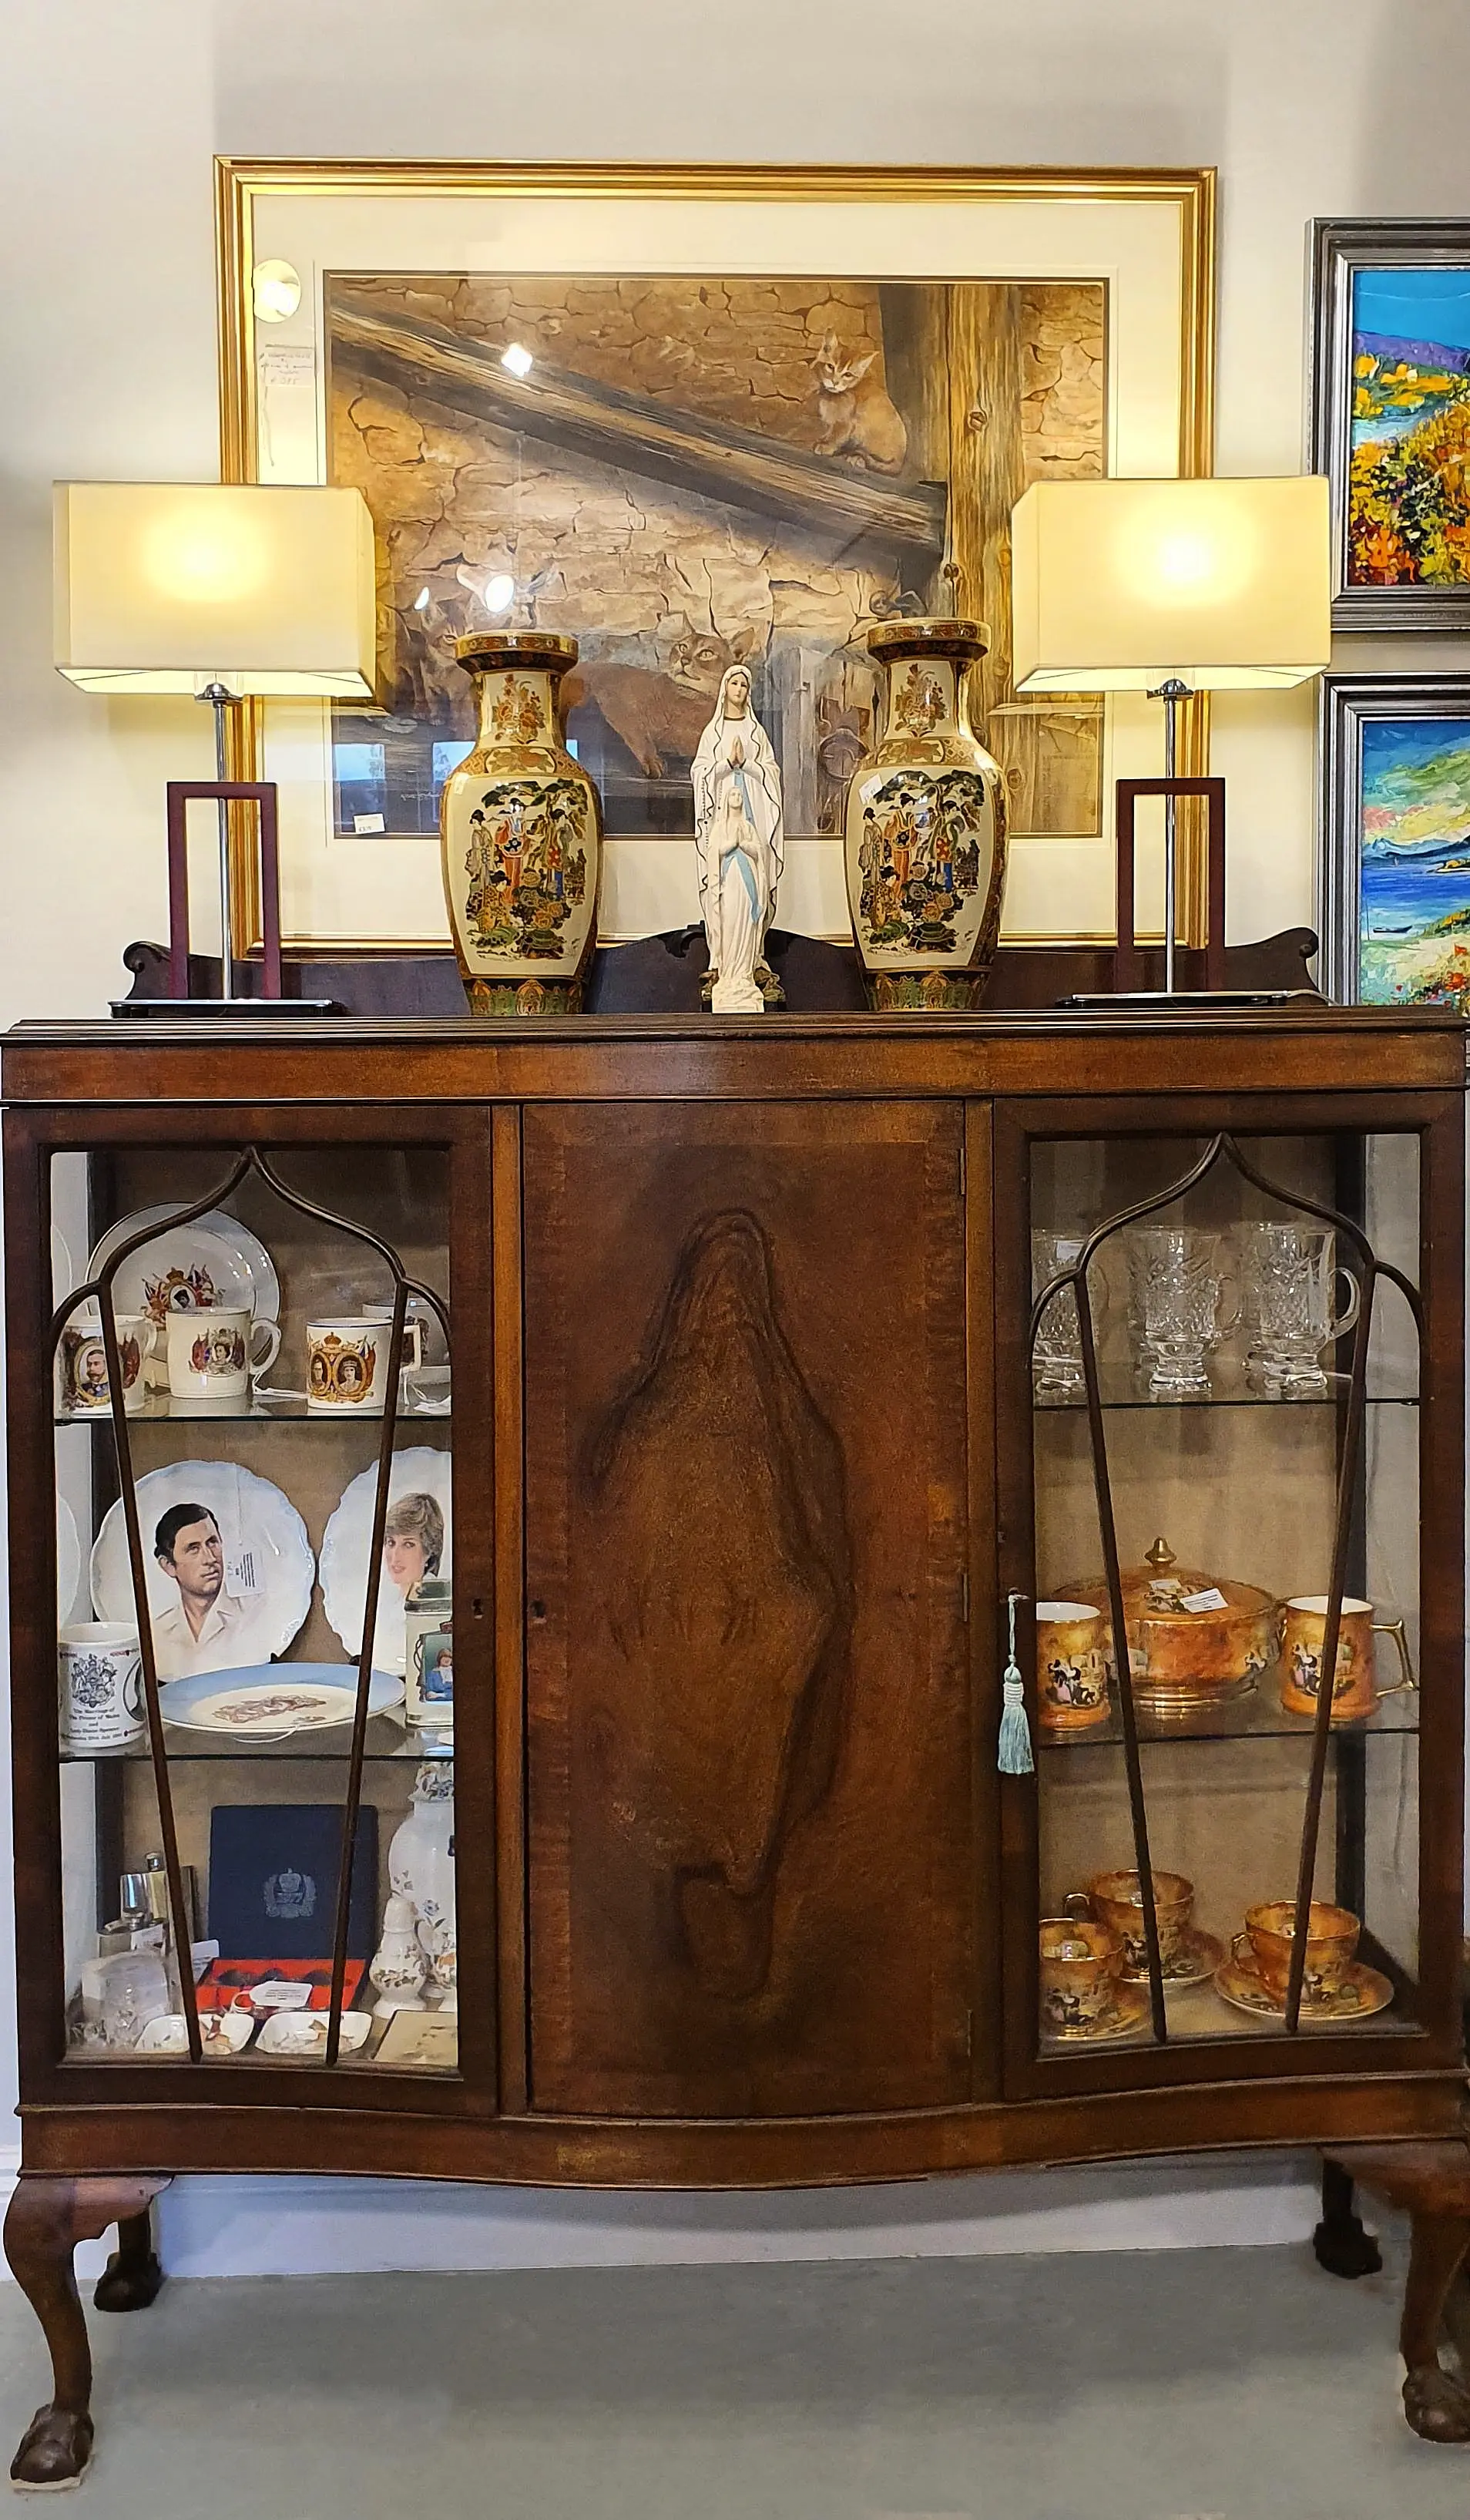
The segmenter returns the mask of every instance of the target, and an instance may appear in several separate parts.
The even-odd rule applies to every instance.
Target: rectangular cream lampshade
[[[1017,691],[1149,691],[1173,676],[1198,691],[1289,686],[1320,672],[1330,659],[1330,560],[1327,481],[1315,475],[1243,479],[1121,479],[1036,483],[1024,493],[1012,514],[1013,679]]]
[[[85,690],[111,694],[195,694],[217,682],[233,696],[310,696],[372,698],[377,631],[373,518],[359,490],[332,487],[75,482],[57,484],[54,495],[55,661],[60,671]]]

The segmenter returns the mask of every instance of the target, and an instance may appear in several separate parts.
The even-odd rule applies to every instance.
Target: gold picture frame
[[[332,278],[400,273],[636,272],[795,274],[821,270],[891,281],[1093,279],[1107,285],[1107,470],[1205,474],[1212,469],[1215,326],[1215,178],[1212,170],[1017,169],[266,160],[217,160],[221,473],[226,480],[328,477],[326,293]],[[266,703],[237,710],[231,776],[282,782],[284,925],[289,945],[339,953],[448,948],[438,910],[437,849],[394,838],[375,855],[333,830],[330,737],[312,733],[306,705]],[[1146,704],[1111,702],[1101,831],[1023,839],[1016,849],[1006,934],[1014,942],[1095,941],[1112,936],[1112,777],[1157,769],[1158,728]],[[287,263],[301,279],[301,310],[291,325],[257,325],[252,278],[264,261]],[[239,847],[237,950],[259,944],[251,852]],[[1185,936],[1198,942],[1203,889],[1193,851],[1186,849],[1180,893]],[[1182,768],[1207,769],[1207,702],[1188,708]],[[611,935],[640,933],[638,881],[629,877],[615,899]],[[834,900],[832,863],[821,857],[821,903]],[[271,431],[275,408],[296,416]]]

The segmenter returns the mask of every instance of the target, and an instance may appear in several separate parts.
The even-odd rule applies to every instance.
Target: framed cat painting
[[[609,939],[682,925],[697,917],[690,766],[727,667],[745,664],[782,774],[786,841],[780,922],[821,936],[848,933],[840,839],[847,779],[872,738],[878,685],[865,631],[895,614],[961,610],[991,625],[979,702],[1006,777],[1012,840],[1009,935],[1109,934],[1114,882],[1106,808],[1117,774],[1153,769],[1157,731],[1145,702],[1015,694],[1009,677],[1009,509],[1032,478],[1209,469],[1213,184],[1208,174],[1090,176],[881,169],[220,165],[226,462],[230,477],[350,482],[364,491],[378,530],[380,707],[274,702],[255,721],[257,773],[280,782],[285,931],[358,945],[444,938],[436,841],[439,790],[471,741],[472,688],[454,658],[456,638],[496,621],[572,634],[581,653],[566,686],[568,742],[601,789],[607,834],[600,929]]]
[[[1327,473],[1332,486],[1334,563],[1333,627],[1342,632],[1470,628],[1470,221],[1316,221],[1314,231],[1313,470]]]
[[[1320,841],[1318,910],[1323,992],[1336,1002],[1443,1007],[1470,1016],[1470,675],[1415,677],[1328,675],[1320,695]]]

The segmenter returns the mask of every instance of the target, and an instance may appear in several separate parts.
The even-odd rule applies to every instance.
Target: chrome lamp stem
[[[1165,796],[1165,902],[1164,934],[1165,957],[1164,985],[1166,994],[1175,994],[1178,882],[1177,838],[1177,799],[1172,793]],[[1171,676],[1146,696],[1162,699],[1165,706],[1165,777],[1172,781],[1177,775],[1178,709],[1180,701],[1191,697],[1190,687],[1177,676]]]

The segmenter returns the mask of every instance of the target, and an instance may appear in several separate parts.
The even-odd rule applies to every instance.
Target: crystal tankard
[[[1361,1292],[1355,1274],[1335,1260],[1336,1239],[1332,1230],[1274,1221],[1253,1221],[1243,1229],[1245,1306],[1249,1325],[1248,1369],[1272,1396],[1318,1397],[1328,1390],[1328,1377],[1320,1363],[1322,1350],[1357,1321]],[[1337,1280],[1345,1281],[1347,1292],[1340,1309],[1333,1310]]]
[[[1195,1227],[1130,1227],[1125,1234],[1130,1282],[1130,1312],[1140,1371],[1147,1371],[1149,1395],[1165,1400],[1208,1395],[1212,1388],[1205,1359],[1234,1320],[1222,1312],[1229,1278],[1220,1265],[1221,1235]]]
[[[1080,1400],[1085,1392],[1080,1323],[1075,1289],[1070,1285],[1060,1286],[1040,1315],[1032,1354],[1034,1394],[1038,1400],[1055,1403]],[[1031,1236],[1033,1300],[1075,1267],[1085,1244],[1083,1236],[1034,1229]]]

